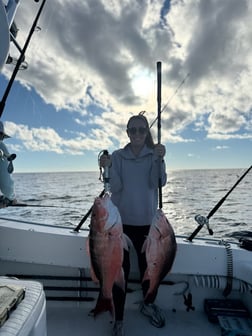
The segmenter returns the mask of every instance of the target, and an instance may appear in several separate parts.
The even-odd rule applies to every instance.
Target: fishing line
[[[160,113],[161,113],[166,110],[170,102],[176,95],[180,89],[184,84],[186,80],[190,75],[190,73],[188,73],[180,83],[174,92],[170,97],[167,102],[163,107],[164,108],[162,108]],[[157,121],[158,117],[156,117],[152,123],[151,122],[150,129],[153,125],[153,124]]]

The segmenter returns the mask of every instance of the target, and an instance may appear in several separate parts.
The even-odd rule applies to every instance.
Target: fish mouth
[[[117,208],[113,203],[110,198],[109,194],[105,194],[105,196],[101,198],[102,197],[98,197],[95,199],[94,208],[94,212],[95,216],[99,222],[104,222],[103,231],[107,231],[113,228],[117,223],[121,223],[121,220],[119,212]]]
[[[155,223],[153,223],[155,228],[160,235],[161,237],[165,237],[166,235],[170,235],[169,228],[170,225],[169,222],[164,214],[161,209],[158,209],[156,215],[156,219]],[[162,222],[162,225],[159,225],[157,224],[161,221],[165,221],[165,226]]]

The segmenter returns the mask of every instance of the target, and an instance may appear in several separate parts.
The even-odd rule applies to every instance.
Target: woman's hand
[[[154,154],[159,157],[163,158],[164,157],[166,153],[166,149],[164,145],[160,144],[156,144],[154,148]]]

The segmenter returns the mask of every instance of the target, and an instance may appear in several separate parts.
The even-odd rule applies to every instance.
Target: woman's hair
[[[127,130],[129,127],[129,123],[130,125],[131,121],[138,119],[136,120],[140,120],[144,121],[145,124],[148,131],[145,141],[146,146],[150,148],[154,148],[154,143],[151,132],[150,131],[149,124],[147,119],[143,114],[143,112],[141,112],[137,115],[133,115],[128,121],[127,126]]]

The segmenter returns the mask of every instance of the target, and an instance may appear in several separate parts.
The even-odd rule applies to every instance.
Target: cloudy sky
[[[162,140],[167,150],[166,161],[168,169],[221,168],[246,168],[252,164],[252,27],[251,22],[252,4],[250,0],[91,0],[47,0],[43,11],[26,53],[27,69],[19,71],[6,103],[2,117],[6,130],[12,138],[5,141],[11,151],[17,154],[15,168],[17,172],[38,171],[98,170],[97,157],[101,150],[107,149],[111,152],[127,143],[125,128],[129,116],[144,110],[151,124],[155,120],[157,113],[157,86],[156,63],[162,61]],[[15,20],[19,29],[17,41],[23,46],[37,12],[42,2],[27,1],[21,1]],[[0,93],[2,97],[14,65],[5,65],[0,76]],[[14,59],[18,54],[12,45],[11,54]],[[152,132],[155,140],[157,126],[154,122]]]

